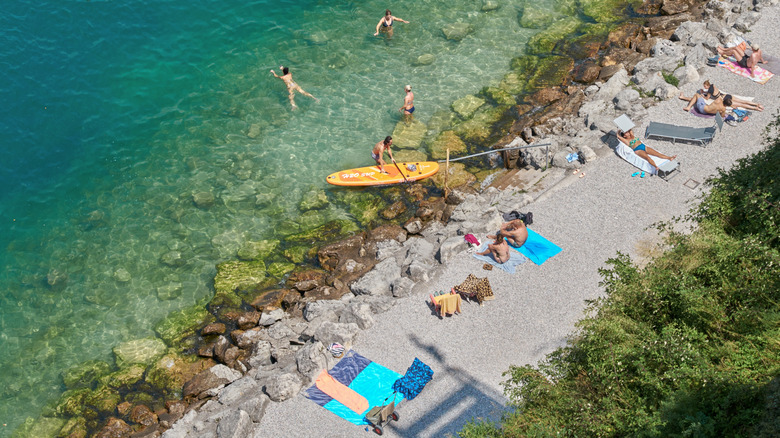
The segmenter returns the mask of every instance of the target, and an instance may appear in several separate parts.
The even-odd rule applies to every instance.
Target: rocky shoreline
[[[248,277],[246,268],[262,262],[263,254],[276,249],[272,243],[244,249],[244,263],[228,262],[221,264],[215,283],[216,295],[206,307],[202,302],[173,316],[155,327],[159,337],[122,344],[115,349],[120,372],[109,373],[95,361],[70,371],[65,383],[71,389],[54,408],[51,417],[71,417],[65,424],[58,422],[59,436],[87,436],[87,422],[107,414],[110,418],[95,436],[208,436],[231,437],[248,436],[255,427],[260,427],[267,404],[284,401],[298,394],[324,368],[330,368],[336,361],[324,347],[334,341],[350,347],[362,331],[374,325],[374,315],[388,311],[399,299],[418,295],[452,258],[469,248],[462,235],[487,233],[501,225],[501,214],[524,208],[535,197],[516,189],[474,191],[474,177],[462,176],[447,197],[427,197],[419,185],[407,188],[405,194],[418,200],[416,213],[402,225],[384,225],[319,248],[316,257],[322,269],[294,271],[285,283],[287,287],[260,294],[253,293],[265,286],[263,278]],[[485,139],[507,131],[492,147],[551,142],[551,163],[539,148],[501,156],[508,168],[525,165],[539,169],[580,167],[581,163],[567,161],[565,156],[576,151],[588,163],[611,151],[599,140],[614,129],[612,119],[627,112],[638,124],[657,101],[677,98],[680,90],[664,77],[675,77],[679,86],[701,82],[700,72],[716,45],[727,42],[732,35],[745,33],[760,17],[760,9],[778,1],[749,2],[645,2],[636,12],[653,16],[628,20],[600,40],[554,41],[554,47],[584,54],[587,59],[575,66],[565,57],[552,55],[542,67],[536,63],[521,66],[510,74],[521,72],[545,85],[527,97],[528,102],[511,107],[512,122],[499,121]],[[148,394],[157,392],[159,399],[127,397],[133,393]],[[97,379],[103,391],[86,390]],[[253,297],[250,310],[244,304],[249,296]],[[452,166],[464,176],[464,167]],[[567,76],[548,73],[564,70]],[[589,59],[601,53],[600,62]],[[131,364],[152,363],[148,368]],[[92,407],[85,415],[82,405]],[[445,139],[444,146],[458,141]],[[183,350],[196,355],[180,355]]]

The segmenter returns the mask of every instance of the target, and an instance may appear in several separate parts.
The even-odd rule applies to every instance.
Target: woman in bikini
[[[705,80],[703,84],[703,88],[697,92],[700,95],[707,100],[713,100],[726,95],[708,80]],[[762,111],[764,110],[764,106],[755,102],[745,100],[732,96],[732,107],[741,107],[749,110]],[[690,101],[690,98],[685,97],[682,93],[679,97],[681,100]]]
[[[643,144],[640,139],[636,138],[632,129],[626,132],[618,131],[617,136],[619,140],[633,150],[636,155],[648,162],[651,166],[655,167],[657,172],[658,167],[650,157],[651,155],[663,159],[672,160],[677,157],[675,155],[670,157],[659,152]]]
[[[376,27],[376,31],[374,37],[378,35],[380,31],[387,33],[388,37],[392,37],[393,33],[393,24],[396,20],[407,24],[410,22],[397,17],[393,16],[390,10],[387,8],[385,14],[379,22]]]
[[[276,77],[280,79],[284,82],[287,87],[289,95],[289,99],[293,110],[298,108],[294,100],[294,94],[296,91],[315,100],[316,102],[320,102],[317,98],[305,91],[292,79],[292,75],[287,67],[279,66],[283,74],[282,76],[277,75],[273,69],[269,71]]]

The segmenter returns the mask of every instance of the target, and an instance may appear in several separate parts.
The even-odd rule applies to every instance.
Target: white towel
[[[653,175],[657,175],[657,169],[648,163],[647,161],[635,154],[633,150],[620,141],[615,149],[617,154],[628,162],[641,170],[642,170]],[[652,160],[659,166],[670,160],[652,156]]]

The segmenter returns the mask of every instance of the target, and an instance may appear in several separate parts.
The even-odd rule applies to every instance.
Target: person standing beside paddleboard
[[[380,173],[386,174],[387,172],[384,171],[385,162],[383,159],[384,152],[387,152],[392,162],[395,163],[395,159],[393,158],[392,153],[390,148],[392,144],[392,137],[388,135],[385,139],[375,144],[372,151],[371,156],[377,163],[379,165]]]

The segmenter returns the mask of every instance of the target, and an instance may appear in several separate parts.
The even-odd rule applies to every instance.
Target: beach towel
[[[562,249],[556,245],[532,230],[528,227],[528,238],[523,246],[519,249],[512,247],[524,255],[536,264],[540,265],[550,258],[558,254]]]
[[[616,146],[615,151],[620,157],[641,170],[653,175],[656,175],[657,169],[649,164],[647,161],[640,157],[630,148],[621,142]],[[656,157],[652,157],[654,161],[659,167],[670,160],[663,159]]]
[[[356,413],[361,414],[368,410],[368,400],[347,386],[335,380],[332,376],[328,374],[327,370],[323,370],[315,381],[315,386],[320,390]]]
[[[401,393],[407,400],[411,400],[415,398],[432,378],[434,373],[430,367],[417,358],[415,358],[411,366],[407,369],[406,374],[395,382],[392,387],[394,391]]]
[[[755,76],[751,76],[749,69],[739,66],[733,58],[727,58],[721,57],[717,60],[719,65],[736,74],[752,80],[757,83],[764,84],[775,75],[759,66],[755,67]]]
[[[339,362],[327,372],[334,380],[344,385],[367,400],[369,408],[379,406],[383,406],[388,398],[392,399],[394,392],[392,388],[393,383],[401,377],[401,375],[364,357],[353,350],[349,350]],[[356,425],[365,425],[370,424],[365,418],[365,412],[359,414],[333,397],[319,389],[316,382],[304,392],[304,396],[342,418]],[[398,394],[395,403],[399,403],[404,398],[402,394]]]
[[[516,266],[525,263],[528,259],[524,256],[516,251],[509,251],[510,259],[505,263],[499,263],[490,255],[483,255],[473,254],[473,256],[479,260],[489,263],[494,266],[498,267],[510,274],[514,274]],[[486,250],[488,245],[488,241],[486,241],[478,248],[477,252],[482,252]],[[513,247],[509,245],[511,249]]]
[[[714,118],[715,116],[714,114],[710,114],[699,112],[695,105],[690,109],[690,111],[689,112],[694,115],[698,117],[705,118]]]

